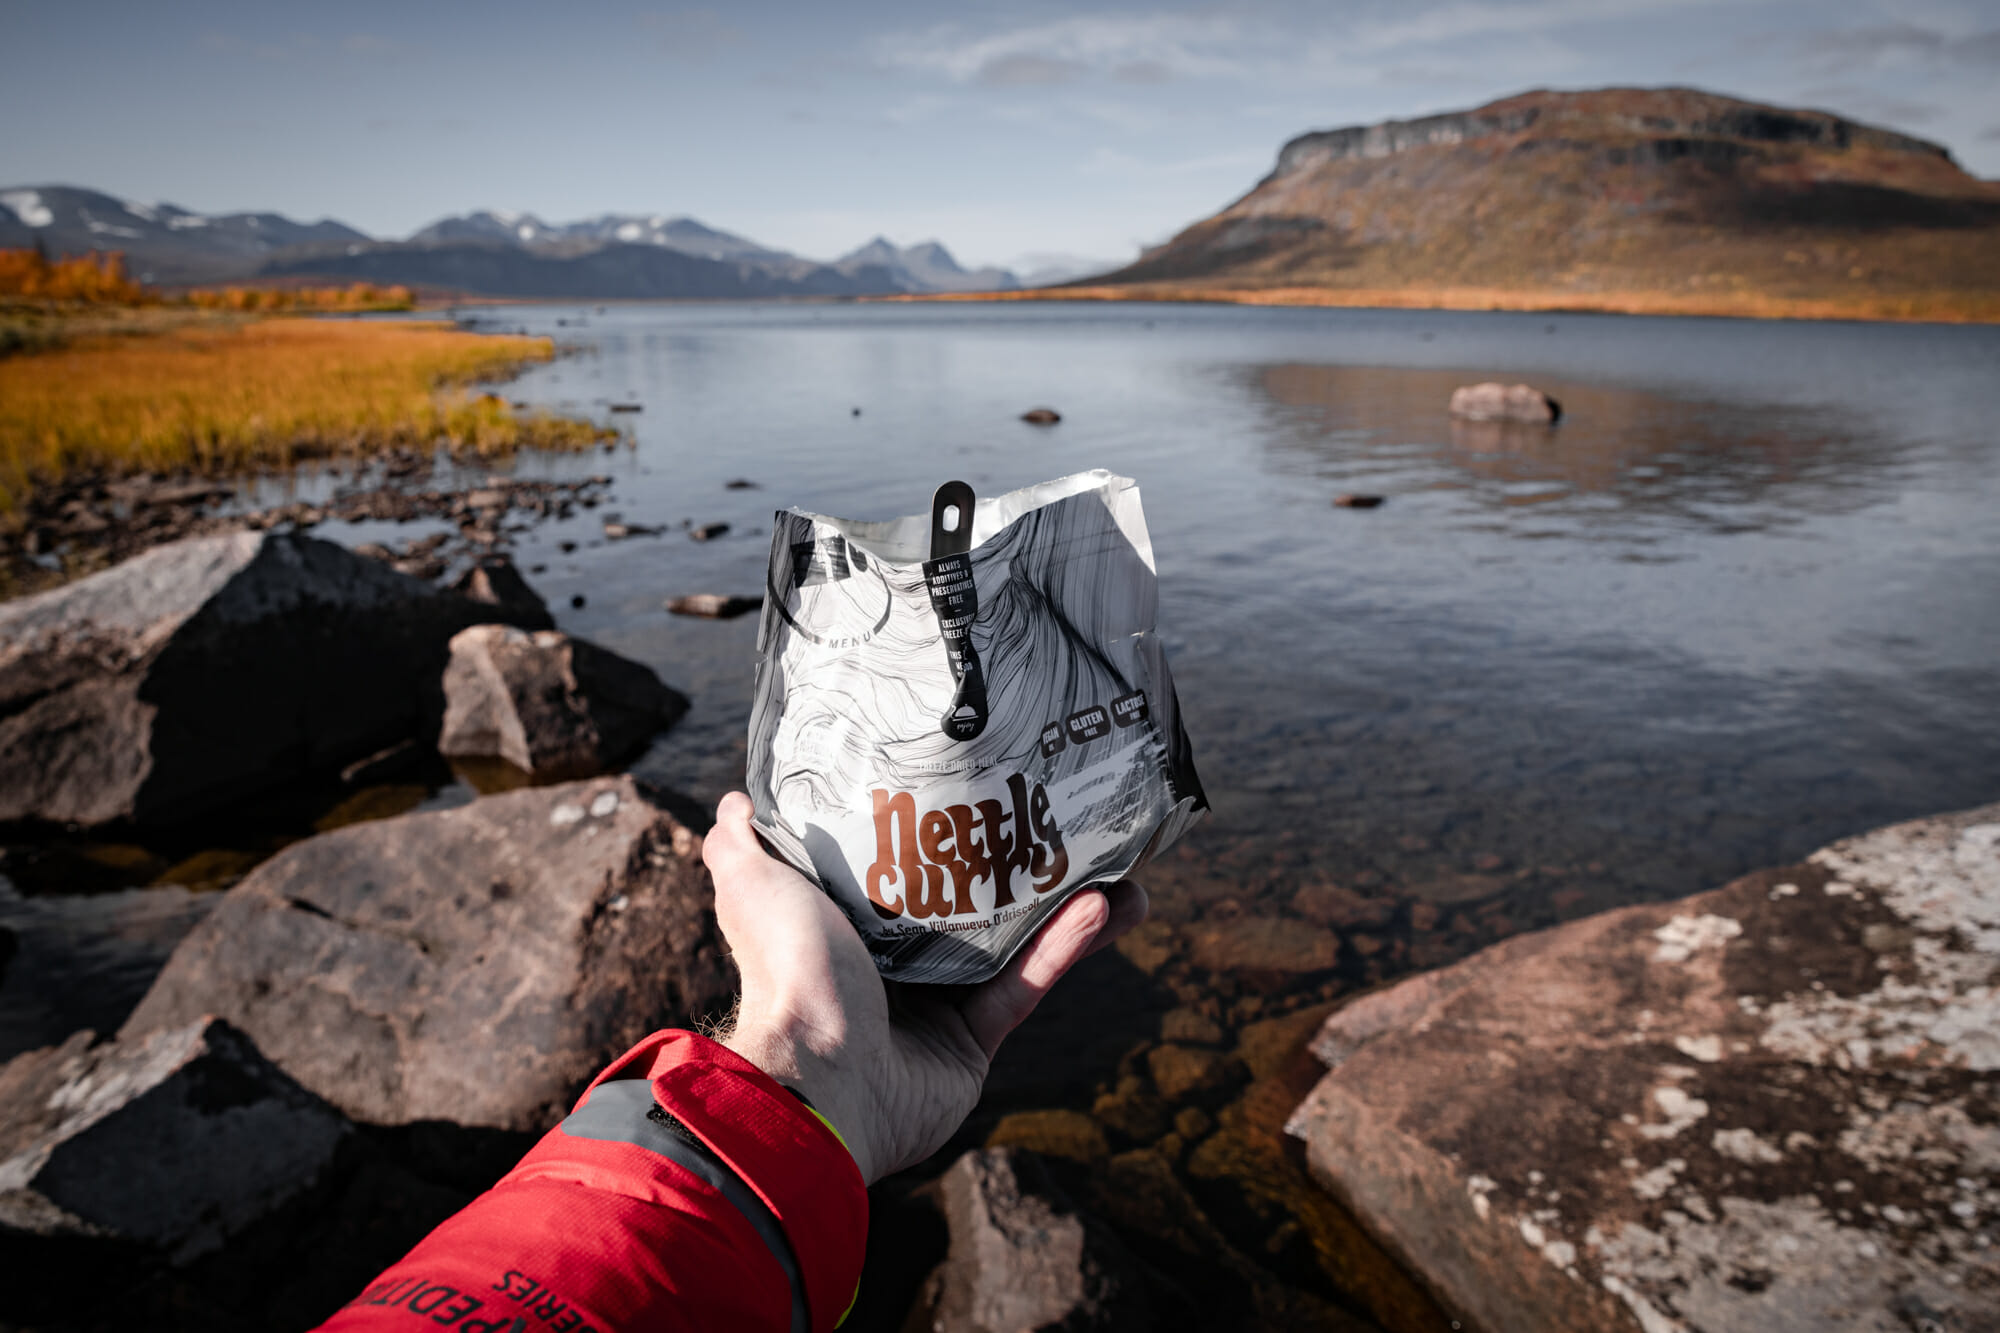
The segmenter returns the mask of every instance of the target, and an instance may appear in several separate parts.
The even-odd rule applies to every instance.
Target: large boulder
[[[1510,421],[1534,424],[1553,424],[1561,418],[1561,405],[1546,393],[1526,384],[1503,385],[1497,382],[1485,382],[1456,388],[1450,400],[1449,411],[1455,417],[1475,421]]]
[[[948,1169],[934,1188],[949,1234],[949,1254],[928,1279],[921,1300],[930,1327],[944,1333],[1027,1333],[1032,1330],[1147,1330],[1156,1325],[1150,1294],[1138,1264],[1103,1224],[1082,1216],[1056,1185],[1035,1153],[1004,1147],[967,1152]]]
[[[446,708],[438,746],[446,756],[501,757],[521,769],[544,778],[581,777],[605,771],[685,714],[689,701],[662,683],[651,669],[590,643],[549,629],[532,633],[491,623],[464,629],[450,641],[450,659],[443,678]]]
[[[128,1036],[186,1023],[194,1014],[218,1013],[251,1035],[274,1063],[357,1120],[390,1125],[437,1118],[471,1126],[532,1130],[558,1119],[577,1090],[610,1058],[656,1027],[685,1023],[725,1003],[733,985],[712,916],[712,887],[699,858],[700,839],[648,799],[629,776],[491,795],[463,806],[355,825],[292,845],[231,889],[179,947],[122,1030]]]
[[[407,577],[332,543],[297,535],[246,532],[191,539],[156,548],[109,570],[0,607],[0,821],[35,820],[96,824],[114,820],[163,822],[205,812],[290,781],[326,773],[436,725],[438,679],[452,634],[472,623],[505,618],[505,611]]]
[[[1329,1016],[1313,1047],[1330,1068],[1288,1126],[1306,1141],[1310,1168],[1471,1326],[1492,1330],[1665,1330],[1990,1329],[2000,1297],[2000,881],[2000,806],[1886,828],[1679,902],[1623,909],[1503,943],[1446,969],[1367,995]]]
[[[92,1033],[81,1031],[60,1046],[24,1053],[0,1068],[0,1226],[32,1234],[106,1237],[156,1247],[183,1261],[215,1247],[316,1181],[351,1128],[340,1114],[272,1066],[242,1034],[211,1018],[198,1018],[185,1025],[92,1048]]]

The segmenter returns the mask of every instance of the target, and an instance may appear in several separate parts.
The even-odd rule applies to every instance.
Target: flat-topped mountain
[[[2000,185],[1965,174],[1942,146],[1819,111],[1777,108],[1685,88],[1526,93],[1465,112],[1309,133],[1285,144],[1271,173],[1245,196],[1095,284],[1272,293],[1278,288],[1339,303],[1553,306],[1763,313],[1862,313],[2000,317]]]

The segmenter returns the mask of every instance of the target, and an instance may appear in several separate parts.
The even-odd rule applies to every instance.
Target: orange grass
[[[1320,287],[1229,288],[1157,283],[1135,283],[973,293],[908,294],[861,299],[893,301],[1116,301],[1182,303],[1220,303],[1284,306],[1605,313],[1752,318],[1961,323],[2000,323],[2000,294],[1979,291],[1865,295],[1833,298],[1787,297],[1752,291],[1691,293],[1635,291],[1578,292],[1557,290],[1457,287],[1380,289]]]
[[[462,386],[503,376],[554,355],[550,339],[470,334],[436,322],[268,319],[249,322],[221,320],[139,336],[92,338],[0,360],[0,512],[14,507],[31,486],[78,468],[115,472],[193,468],[222,471],[408,445],[493,455],[523,447],[581,450],[618,433],[588,421],[542,415],[517,415],[500,399]]]
[[[266,288],[235,286],[190,289],[183,299],[198,308],[244,312],[285,312],[292,311],[333,312],[404,311],[415,308],[415,297],[408,286],[377,287],[371,283],[357,282],[345,287],[324,287]]]

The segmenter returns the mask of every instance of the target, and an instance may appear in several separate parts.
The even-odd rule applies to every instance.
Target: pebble
[[[760,608],[763,602],[763,596],[746,596],[700,593],[676,597],[667,601],[665,609],[674,614],[693,617],[717,619],[730,619]]]

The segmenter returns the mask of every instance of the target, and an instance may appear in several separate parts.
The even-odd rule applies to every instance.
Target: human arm
[[[719,1043],[685,1032],[656,1033],[601,1074],[571,1113],[496,1186],[442,1225],[323,1327],[343,1333],[438,1326],[469,1333],[706,1328],[829,1330],[845,1314],[857,1285],[866,1235],[866,1183],[924,1158],[947,1140],[973,1106],[997,1045],[1071,965],[1144,917],[1144,893],[1130,884],[1076,894],[997,978],[974,987],[886,989],[854,930],[819,889],[765,852],[749,825],[750,801],[735,793],[724,800],[703,851],[716,883],[716,917],[741,973],[743,995],[732,1030]]]

